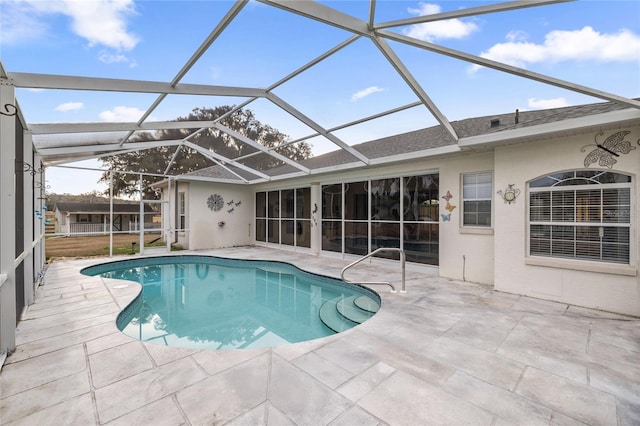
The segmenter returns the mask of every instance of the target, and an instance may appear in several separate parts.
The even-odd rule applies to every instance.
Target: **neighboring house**
[[[632,315],[640,315],[640,256],[639,229],[640,123],[636,110],[612,103],[599,103],[540,111],[528,111],[466,119],[451,123],[461,140],[456,143],[441,125],[352,146],[371,160],[367,165],[343,150],[337,151],[299,162],[310,171],[283,178],[282,174],[296,170],[291,165],[261,172],[261,177],[231,164],[215,166],[170,181],[171,191],[164,182],[163,199],[172,201],[164,206],[163,219],[171,221],[172,239],[190,250],[256,244],[354,259],[379,247],[401,247],[411,263],[453,280],[465,280],[492,285],[497,290]]]
[[[70,235],[77,234],[106,234],[110,232],[110,203],[73,203],[59,202],[55,208],[55,233]],[[113,203],[113,232],[138,232],[141,226],[140,222],[140,204],[125,204]],[[150,205],[145,205],[144,222],[144,230],[158,229],[160,224],[156,219],[156,214]]]

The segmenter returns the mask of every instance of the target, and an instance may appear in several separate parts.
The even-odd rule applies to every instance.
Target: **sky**
[[[113,0],[0,0],[0,59],[7,71],[160,81],[171,81],[232,5],[229,1]],[[592,0],[556,4],[438,22],[389,28],[394,32],[625,97],[640,97],[640,1]],[[185,83],[265,88],[350,37],[350,33],[251,0],[180,82]],[[371,41],[363,37],[273,91],[274,93],[327,129],[416,101],[416,96]],[[554,87],[393,42],[388,43],[449,121],[521,110],[541,109],[597,102],[601,99]],[[28,123],[136,121],[153,102],[157,95],[18,89],[15,93]],[[334,133],[350,144],[435,125],[436,121],[425,108],[420,107]],[[495,3],[483,1],[421,1],[377,0],[374,21],[378,23]],[[200,96],[170,96],[151,113],[150,122],[186,117],[193,108],[240,104],[244,98],[207,98]],[[100,173],[81,172],[51,167],[47,172],[49,192],[81,193],[106,187],[95,184]],[[259,119],[295,139],[314,133],[266,100],[258,100],[249,106]],[[320,2],[362,20],[368,20],[369,2],[362,0]],[[311,140],[316,155],[336,147],[318,138]],[[80,166],[101,167],[98,161],[88,161]]]

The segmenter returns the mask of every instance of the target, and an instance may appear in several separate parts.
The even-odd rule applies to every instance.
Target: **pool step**
[[[337,333],[341,332],[353,327],[356,324],[341,316],[336,307],[337,303],[341,300],[341,296],[327,301],[321,306],[319,313],[321,321],[330,329]]]
[[[361,295],[363,296],[356,297],[353,304],[362,310],[372,313],[376,313],[379,310],[380,306],[378,302],[367,296]]]
[[[319,314],[321,320],[327,327],[336,332],[341,332],[353,327],[365,321],[374,315],[379,308],[379,304],[373,300],[366,296],[351,296],[345,298],[341,296],[327,301],[321,306]]]
[[[355,305],[356,296],[352,296],[342,299],[337,302],[336,306],[337,310],[342,316],[355,323],[360,324],[370,318],[374,314],[372,313],[361,309]]]

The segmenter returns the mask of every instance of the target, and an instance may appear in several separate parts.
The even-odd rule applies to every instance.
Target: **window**
[[[365,254],[379,248],[403,248],[407,261],[435,265],[439,264],[439,175],[435,173],[349,182],[340,184],[324,185],[322,189],[322,250],[347,254]],[[395,259],[399,259],[398,253],[382,251],[375,256]]]
[[[463,226],[470,226],[491,227],[492,193],[492,176],[491,172],[463,174],[463,202],[462,208]]]
[[[186,211],[185,192],[179,192],[178,195],[178,211],[179,229],[181,230],[185,230],[186,228]]]
[[[296,189],[288,189],[265,192],[256,192],[256,241],[299,247],[310,247],[311,220],[310,215],[310,188],[300,188]]]
[[[589,170],[563,172],[539,178],[529,183],[529,255],[628,264],[630,260],[631,200],[631,176],[610,172]]]

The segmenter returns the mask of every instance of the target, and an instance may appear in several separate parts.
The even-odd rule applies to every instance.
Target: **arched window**
[[[529,255],[628,264],[630,260],[631,205],[631,177],[620,173],[594,170],[577,170],[557,173],[538,178],[529,183]]]

